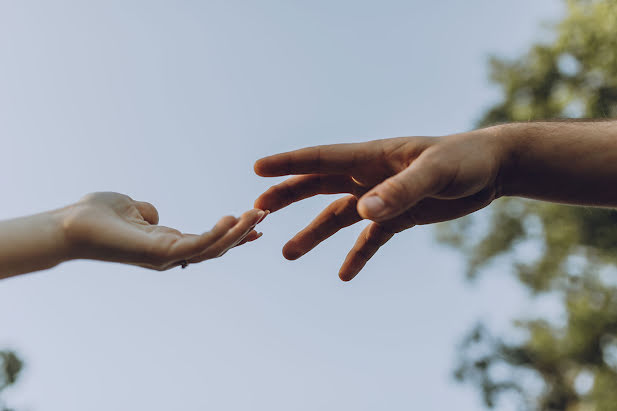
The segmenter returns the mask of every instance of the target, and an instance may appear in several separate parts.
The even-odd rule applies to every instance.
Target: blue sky
[[[92,191],[118,191],[157,205],[162,223],[194,233],[209,229],[220,216],[249,209],[257,195],[279,179],[260,179],[252,173],[252,163],[261,156],[309,145],[411,135],[440,135],[467,130],[499,94],[488,82],[486,58],[491,53],[514,57],[544,35],[539,23],[557,19],[564,13],[559,0],[383,1],[58,1],[0,0],[0,138],[2,143],[0,219],[61,207]],[[264,238],[214,261],[162,274],[108,263],[69,262],[51,270],[0,282],[0,347],[15,347],[28,363],[20,383],[9,393],[12,406],[39,411],[98,410],[312,410],[316,409],[477,410],[482,406],[475,390],[451,381],[457,342],[480,318],[503,330],[514,315],[533,315],[525,295],[498,265],[472,286],[464,281],[462,256],[435,244],[431,227],[414,228],[392,240],[351,284],[338,281],[338,268],[363,225],[344,230],[295,263],[281,257],[281,246],[332,199],[317,197],[274,214],[263,224]]]

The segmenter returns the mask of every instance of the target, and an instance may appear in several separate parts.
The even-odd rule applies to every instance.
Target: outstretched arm
[[[617,178],[617,121],[583,122],[508,123],[507,124],[439,138],[409,137],[371,141],[366,143],[329,145],[307,148],[263,158],[255,163],[255,172],[263,177],[296,175],[264,192],[255,202],[256,207],[275,211],[300,200],[319,194],[349,193],[350,195],[333,202],[311,223],[284,246],[283,253],[288,260],[298,258],[341,229],[365,219],[373,220],[362,233],[345,260],[338,275],[344,280],[351,280],[375,253],[396,233],[420,224],[427,224],[454,219],[481,209],[503,194],[572,204],[617,207],[617,193],[611,188]]]
[[[232,247],[260,238],[254,228],[267,214],[260,210],[249,210],[239,218],[228,216],[220,220],[212,230],[200,235],[181,233],[174,229],[158,225],[158,212],[151,204],[133,200],[127,196],[115,193],[93,193],[78,202],[64,208],[31,216],[0,222],[0,279],[29,272],[50,268],[62,262],[73,259],[90,259],[126,263],[158,270],[164,270],[180,265],[199,262],[221,256]]]
[[[609,207],[617,207],[617,192],[614,188],[617,183],[617,121],[576,121],[570,122],[518,123],[503,126],[508,155],[502,167],[501,195],[524,197],[568,204]]]

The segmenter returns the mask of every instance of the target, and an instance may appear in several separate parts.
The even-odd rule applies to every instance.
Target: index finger
[[[256,174],[265,177],[271,177],[298,174],[348,174],[360,164],[364,163],[368,159],[370,152],[366,143],[350,143],[346,144],[323,145],[305,148],[288,152],[277,154],[260,159],[255,163],[254,168]]]

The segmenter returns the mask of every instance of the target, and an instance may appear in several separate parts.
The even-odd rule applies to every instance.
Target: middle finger
[[[255,207],[264,210],[277,211],[295,202],[320,194],[333,194],[348,193],[360,196],[365,192],[350,176],[342,175],[334,175],[312,174],[292,177],[277,185],[273,186],[257,198],[255,202]]]
[[[362,220],[358,214],[356,209],[357,203],[357,198],[352,195],[336,200],[327,207],[304,229],[297,234],[284,246],[283,251],[284,257],[290,260],[295,260],[310,251],[320,243],[334,234],[341,229],[352,225]]]

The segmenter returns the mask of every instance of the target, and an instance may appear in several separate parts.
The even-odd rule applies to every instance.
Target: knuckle
[[[235,225],[237,221],[236,217],[235,217],[231,215],[226,215],[228,216],[225,216],[220,220],[218,225],[223,228],[227,228],[228,229]]]
[[[374,252],[369,251],[366,247],[361,247],[356,250],[355,251],[355,255],[364,261],[367,261],[373,257],[374,253]]]
[[[370,225],[365,235],[365,244],[369,244],[372,245],[377,244],[377,239],[383,234],[384,230],[384,226],[382,225],[381,225],[374,224]]]
[[[344,227],[356,221],[357,212],[356,210],[358,201],[355,196],[347,196],[334,203],[327,217],[327,225],[330,225],[338,227]]]
[[[369,253],[369,249],[372,256],[376,250],[380,248],[383,242],[383,237],[388,234],[381,225],[375,225],[370,226],[364,236],[363,243],[359,249],[364,250],[364,253]]]
[[[97,198],[101,193],[95,192],[91,193],[89,193],[81,197],[79,201],[82,202],[86,202],[91,201]]]
[[[321,170],[322,169],[323,149],[324,148],[318,147],[317,147],[315,151],[315,165],[317,170]]]

